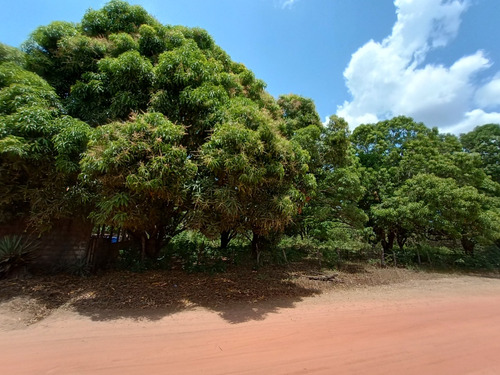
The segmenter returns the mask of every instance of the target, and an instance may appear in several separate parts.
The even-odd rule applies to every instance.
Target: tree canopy
[[[485,125],[479,126],[469,133],[463,134],[460,137],[461,142],[466,151],[479,154],[481,158],[484,170],[492,179],[498,183],[500,183],[500,124],[487,124]]]
[[[15,63],[7,61],[0,64],[0,193],[2,197],[0,203],[0,221],[15,220],[21,218],[29,220],[41,228],[49,226],[52,220],[68,215],[73,215],[75,210],[82,210],[82,206],[77,202],[83,203],[85,196],[77,181],[79,170],[79,156],[86,149],[90,128],[86,123],[66,115],[59,99],[50,85],[36,74],[26,71]]]
[[[156,256],[161,246],[181,229],[195,227],[207,234],[231,229],[240,231],[249,230],[259,235],[283,230],[304,203],[306,195],[315,187],[314,176],[308,173],[309,156],[298,143],[286,138],[281,132],[286,126],[279,105],[264,89],[265,84],[243,65],[232,61],[203,29],[161,25],[142,8],[122,1],[112,0],[100,10],[89,10],[79,24],[56,21],[33,32],[23,48],[26,55],[26,67],[38,75],[47,92],[36,92],[45,102],[44,117],[59,116],[85,125],[89,142],[85,142],[77,156],[75,171],[79,178],[74,184],[83,186],[91,200],[92,209],[89,217],[96,223],[119,227],[145,242],[143,253]],[[208,212],[217,213],[219,219],[211,221],[199,219]]]
[[[446,241],[459,244],[467,254],[474,254],[475,245],[489,245],[499,240],[500,212],[500,124],[485,124],[459,137],[442,133],[404,115],[351,130],[345,120],[333,115],[323,125],[312,100],[292,93],[273,98],[265,89],[267,85],[242,64],[233,61],[204,29],[162,24],[141,7],[119,0],[112,0],[98,10],[88,9],[80,23],[56,21],[36,29],[19,50],[0,43],[0,223],[19,219],[43,231],[57,219],[82,216],[100,226],[121,229],[140,245],[142,257],[158,258],[161,251],[178,233],[188,229],[211,239],[219,238],[223,249],[236,234],[249,239],[255,256],[286,233],[291,238],[308,239],[323,251],[322,257],[345,248],[351,251],[381,246],[383,259],[398,246],[402,250],[411,243]]]
[[[358,127],[352,135],[358,157],[365,168],[364,177],[367,193],[360,203],[370,217],[370,223],[386,251],[391,250],[396,240],[401,249],[409,238],[438,238],[443,237],[460,240],[465,251],[472,253],[475,244],[479,238],[494,240],[498,221],[498,185],[493,182],[481,166],[481,160],[477,154],[465,151],[458,138],[451,135],[440,135],[436,129],[429,129],[409,118],[401,117],[387,121]]]

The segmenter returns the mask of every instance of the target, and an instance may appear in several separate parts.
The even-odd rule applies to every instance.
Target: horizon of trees
[[[190,230],[210,239],[218,239],[223,250],[237,236],[248,238],[252,255],[258,263],[262,251],[277,244],[283,237],[307,239],[323,257],[343,249],[353,251],[380,244],[381,260],[410,244],[444,241],[461,246],[465,255],[473,255],[477,245],[500,244],[500,124],[486,124],[458,137],[432,129],[405,116],[359,126],[351,132],[345,119],[334,116],[323,126],[312,100],[291,93],[275,99],[265,89],[266,85],[241,63],[233,62],[204,29],[162,25],[141,7],[114,0],[98,10],[88,10],[79,24],[57,21],[36,29],[20,50],[0,43],[0,224],[19,219],[40,233],[50,229],[55,220],[75,217],[124,231],[139,245],[141,258],[157,259],[164,248],[180,233]]]

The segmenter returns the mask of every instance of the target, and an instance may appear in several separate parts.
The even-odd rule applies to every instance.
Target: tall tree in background
[[[332,115],[325,127],[321,123],[313,102],[309,99],[291,94],[281,96],[278,101],[281,108],[284,121],[284,132],[292,141],[297,143],[310,154],[310,174],[314,177],[317,183],[317,189],[310,196],[300,215],[295,217],[289,229],[289,233],[299,234],[302,238],[306,237],[328,252],[341,249],[359,249],[364,225],[366,221],[366,215],[357,206],[359,200],[363,194],[363,189],[360,183],[360,169],[350,144],[348,124],[342,119]]]
[[[428,129],[422,124],[415,124],[412,119],[400,117],[373,125],[365,125],[355,130],[353,138],[361,162],[366,168],[365,183],[370,193],[362,201],[363,207],[370,216],[370,222],[382,245],[384,252],[392,251],[395,241],[402,249],[408,238],[427,239],[449,238],[460,241],[466,253],[472,254],[475,243],[480,240],[491,241],[494,237],[492,229],[497,221],[497,207],[496,198],[498,187],[485,173],[481,168],[481,160],[477,155],[463,152],[461,143],[456,136],[438,134],[436,129]]]
[[[489,197],[470,185],[460,186],[454,178],[442,178],[432,174],[419,174],[404,183],[401,187],[396,190],[394,195],[381,204],[373,207],[372,212],[378,225],[392,226],[395,222],[409,235],[413,236],[420,240],[435,238],[443,238],[457,240],[462,246],[465,253],[473,256],[476,243],[489,244],[500,238],[498,231],[500,224],[500,206],[498,198]]]
[[[372,215],[372,207],[382,203],[387,199],[393,196],[394,192],[407,178],[401,172],[400,163],[403,157],[405,148],[410,141],[437,131],[429,129],[422,123],[415,123],[411,118],[403,117],[398,117],[374,124],[361,125],[354,130],[351,139],[355,152],[363,169],[362,182],[366,192],[360,202],[360,206],[370,219],[368,225],[372,227],[378,241],[382,246],[382,263],[386,252],[392,251],[396,239],[402,245],[407,237],[407,234],[397,221],[383,224]]]
[[[488,124],[477,127],[472,131],[460,136],[460,140],[464,148],[467,152],[476,153],[480,155],[483,165],[485,171],[495,182],[500,183],[500,124]]]

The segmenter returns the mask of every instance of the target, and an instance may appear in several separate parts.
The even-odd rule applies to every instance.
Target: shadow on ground
[[[218,313],[221,318],[233,324],[254,320],[262,320],[284,308],[292,308],[305,298],[327,291],[384,285],[414,280],[431,279],[447,275],[390,267],[384,268],[356,263],[344,263],[335,271],[318,271],[318,266],[315,262],[304,261],[282,266],[268,266],[255,271],[250,268],[240,267],[229,268],[226,272],[211,275],[204,273],[187,273],[179,270],[136,272],[125,271],[110,271],[88,277],[81,277],[68,275],[38,276],[22,279],[0,280],[0,318],[4,312],[12,317],[24,316],[23,321],[27,325],[40,321],[57,309],[69,309],[98,322],[125,318],[139,320],[159,320],[167,316],[199,307]],[[486,277],[499,277],[488,273]]]
[[[255,271],[251,269],[239,268],[213,275],[198,273],[190,274],[180,271],[150,271],[142,273],[136,273],[125,271],[111,271],[88,277],[80,277],[68,275],[38,276],[26,279],[4,280],[0,281],[0,303],[21,297],[36,301],[41,309],[39,320],[54,310],[60,308],[71,309],[96,321],[111,320],[126,318],[136,319],[159,320],[166,316],[197,307],[203,307],[218,313],[226,321],[235,324],[251,320],[264,320],[268,314],[275,313],[282,308],[291,308],[302,299],[320,293],[319,289],[309,285],[301,285],[296,282],[299,273],[307,273],[303,265],[291,265],[286,267],[270,267]]]

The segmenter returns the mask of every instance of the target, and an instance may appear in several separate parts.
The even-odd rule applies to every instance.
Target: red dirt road
[[[299,302],[292,308],[284,308],[266,315],[260,320],[251,320],[251,306],[234,307],[231,320],[204,309],[195,309],[165,316],[157,321],[121,319],[95,321],[72,312],[58,311],[44,321],[23,329],[0,332],[0,361],[2,374],[328,374],[500,374],[500,279],[461,277],[405,283],[397,286],[371,288],[344,292],[333,292]],[[265,310],[265,305],[253,308]]]

